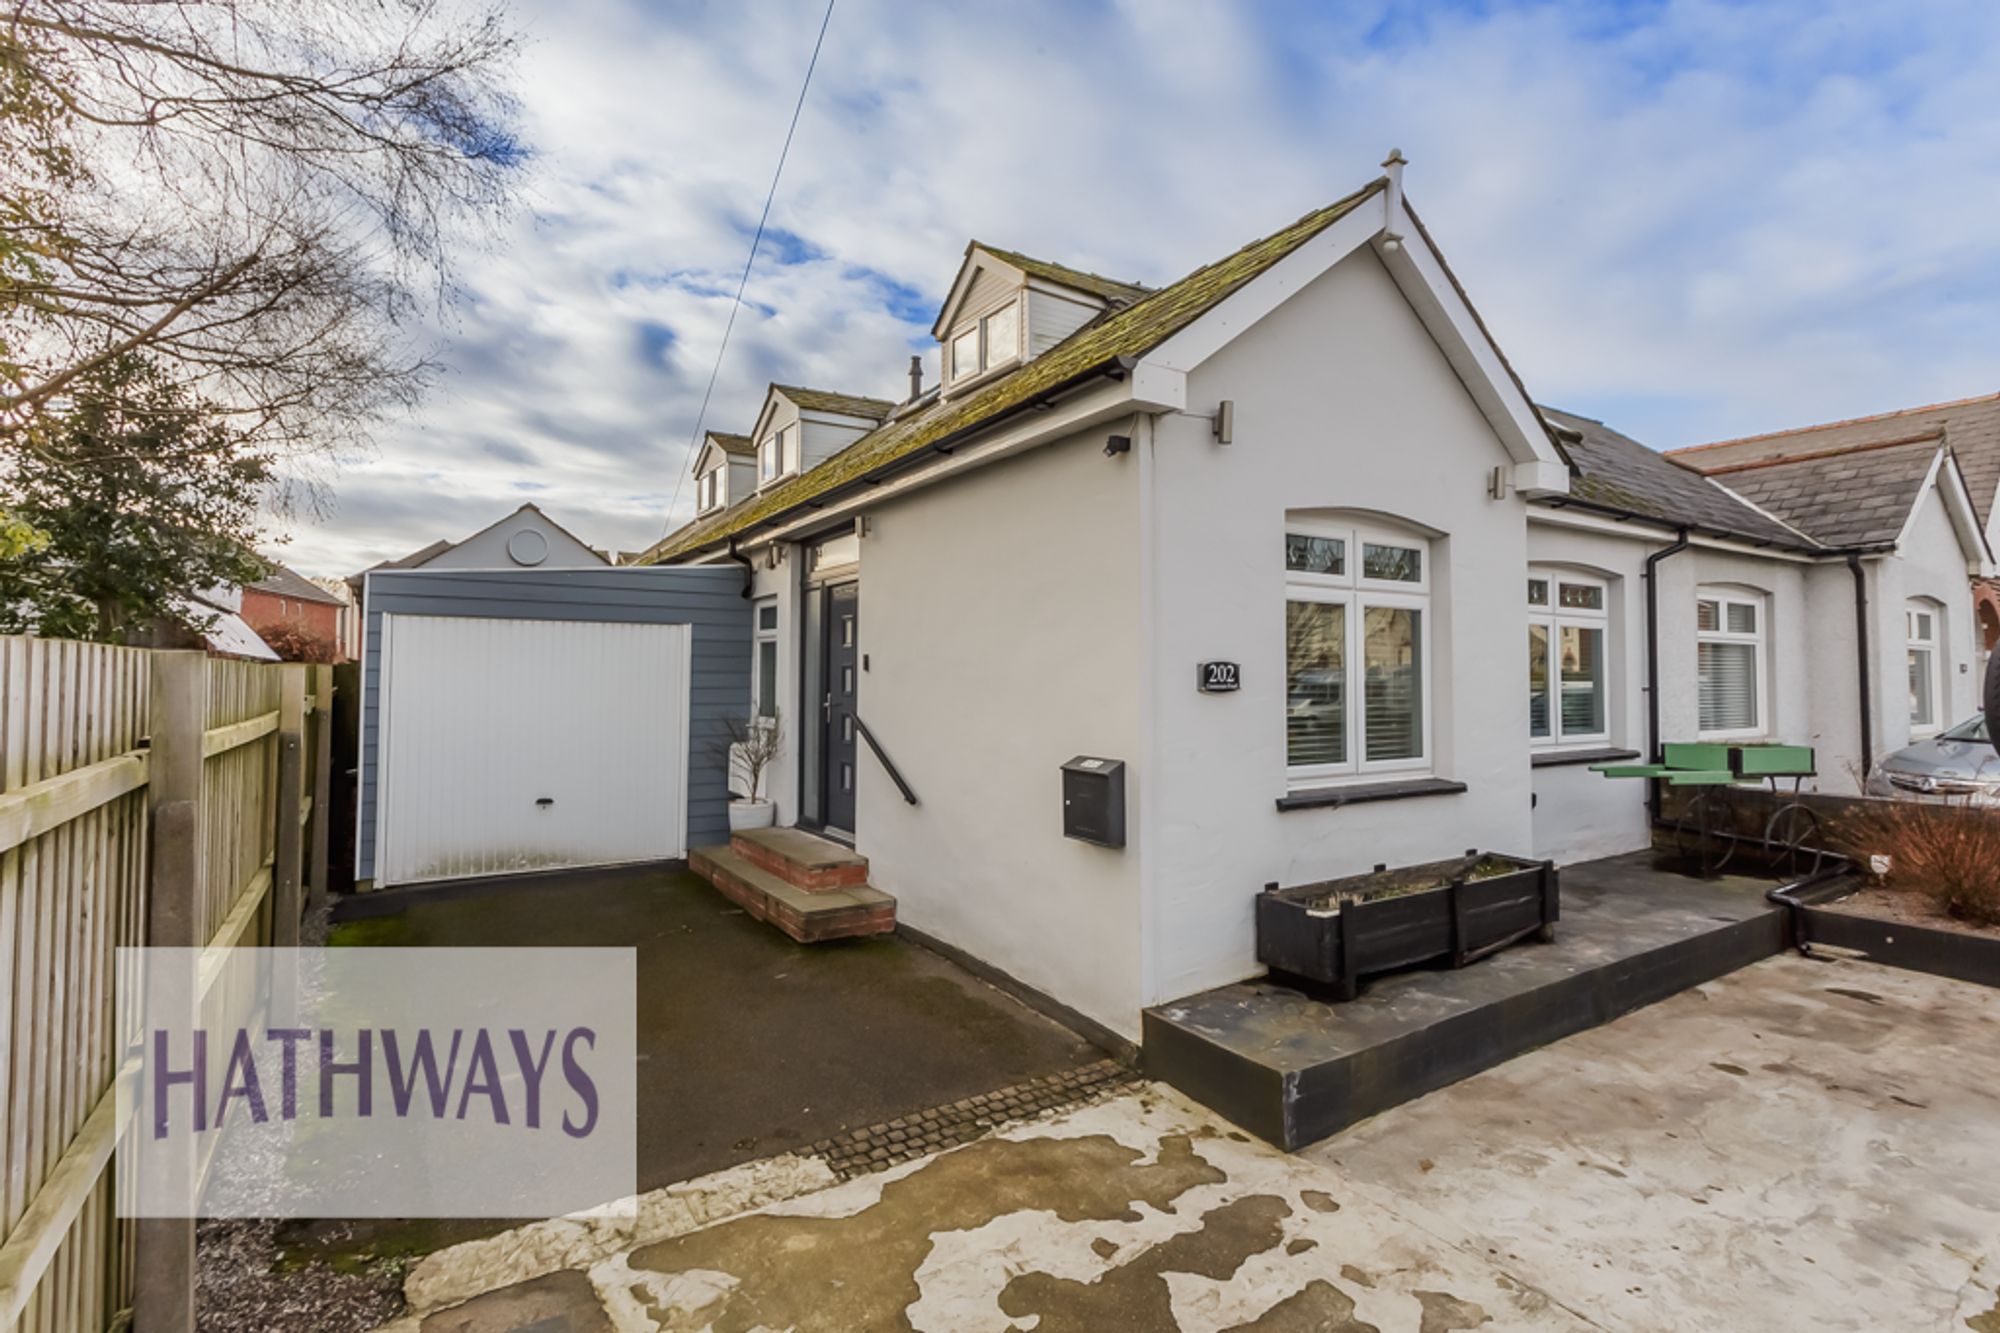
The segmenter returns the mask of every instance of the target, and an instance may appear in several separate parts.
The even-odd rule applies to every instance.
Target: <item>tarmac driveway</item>
[[[1283,1155],[1154,1085],[840,1185],[812,1158],[785,1158],[654,1214],[639,1242],[592,1255],[574,1232],[559,1247],[490,1241],[433,1256],[412,1275],[412,1293],[442,1290],[484,1262],[487,1294],[398,1321],[396,1333],[625,1333],[629,1330],[1015,1330],[1402,1333],[1521,1329],[2000,1329],[2000,1115],[2000,993],[1871,966],[1775,959],[1517,1060],[1363,1124],[1303,1155]],[[732,1189],[744,1205],[731,1213],[716,1201]]]

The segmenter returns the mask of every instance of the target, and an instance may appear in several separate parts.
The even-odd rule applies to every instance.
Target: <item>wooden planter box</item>
[[[1558,871],[1553,863],[1473,851],[1461,858],[1283,889],[1273,884],[1256,898],[1257,958],[1279,979],[1333,990],[1339,999],[1353,999],[1363,977],[1438,960],[1459,968],[1530,936],[1552,942],[1559,913]]]

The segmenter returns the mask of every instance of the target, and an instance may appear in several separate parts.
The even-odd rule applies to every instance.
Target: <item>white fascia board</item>
[[[1535,460],[1514,463],[1512,484],[1515,491],[1525,496],[1567,495],[1569,491],[1570,476],[1568,467],[1559,460]]]
[[[1498,350],[1447,273],[1441,259],[1405,207],[1398,207],[1388,226],[1402,241],[1393,251],[1377,250],[1381,259],[1516,463],[1546,462],[1562,464],[1561,456],[1534,406],[1519,387]],[[1567,491],[1566,466],[1562,491]]]
[[[1894,548],[1897,554],[1902,554],[1911,536],[1917,519],[1931,490],[1937,483],[1947,452],[1941,445],[1934,454],[1896,537]]]
[[[1380,191],[1148,353],[1143,362],[1186,372],[1194,369],[1315,279],[1387,230],[1401,237],[1394,251],[1375,246],[1380,259],[1489,422],[1514,464],[1539,465],[1515,476],[1516,488],[1544,495],[1568,492],[1568,470],[1531,402],[1524,395],[1408,213],[1399,207],[1395,218],[1388,217],[1388,191]]]
[[[782,396],[776,387],[768,387],[765,398],[748,437],[754,450],[760,446],[765,433],[765,427],[778,401]]]
[[[1531,504],[1528,508],[1528,522],[1557,527],[1563,527],[1621,537],[1649,545],[1662,546],[1675,540],[1675,530],[1634,519],[1623,521],[1588,512]],[[1790,551],[1696,533],[1689,533],[1689,542],[1694,547],[1788,563],[1809,564],[1824,558],[1810,553]]]
[[[949,293],[932,327],[932,337],[942,341],[951,324],[952,317],[956,315],[977,270],[981,267],[989,267],[1004,275],[1012,275],[1010,280],[1016,287],[1026,282],[1026,275],[1013,265],[996,257],[977,245],[970,245],[967,250]]]
[[[1941,449],[1938,462],[1933,470],[1946,511],[1966,557],[1968,570],[1978,577],[1992,577],[1995,569],[1994,556],[1985,532],[1981,528],[1962,471],[1950,449]]]
[[[1384,215],[1380,191],[1205,312],[1146,354],[1144,362],[1185,373],[1192,371],[1342,259],[1355,252],[1383,229]]]
[[[806,509],[781,524],[744,538],[737,549],[748,553],[774,542],[789,541],[809,530],[853,515],[875,504],[1103,424],[1167,408],[1137,399],[1134,392],[1135,375],[1081,393],[1013,425],[996,428],[991,434],[952,446],[950,454],[934,454],[932,463],[915,466],[897,476],[818,509]],[[1106,460],[1106,466],[1118,466],[1118,460]]]

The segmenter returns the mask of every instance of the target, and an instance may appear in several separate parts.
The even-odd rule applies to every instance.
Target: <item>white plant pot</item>
[[[769,827],[775,823],[775,804],[767,800],[735,800],[730,802],[728,809],[730,828],[732,832]]]

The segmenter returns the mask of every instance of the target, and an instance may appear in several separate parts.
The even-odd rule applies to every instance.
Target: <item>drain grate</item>
[[[1084,1105],[1120,1091],[1137,1081],[1136,1073],[1116,1060],[1108,1060],[975,1096],[873,1126],[844,1132],[812,1144],[808,1151],[821,1157],[840,1180],[847,1180],[969,1142],[997,1128],[1057,1110]]]

